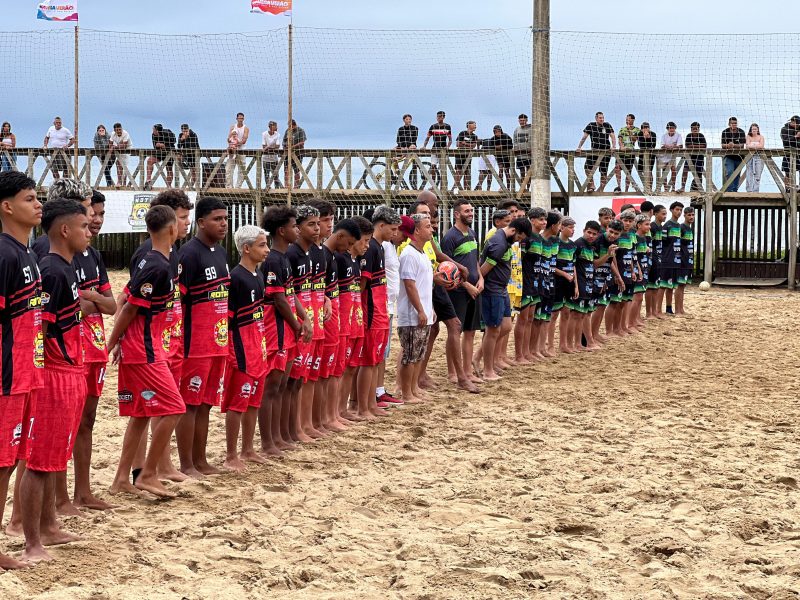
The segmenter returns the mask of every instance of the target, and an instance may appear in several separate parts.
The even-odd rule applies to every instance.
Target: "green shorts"
[[[646,283],[641,282],[637,282],[634,287],[634,293],[641,293],[645,292],[648,288]]]
[[[577,299],[573,300],[566,300],[566,306],[571,310],[582,314],[586,314],[594,311],[595,307],[594,300],[588,299]]]
[[[523,296],[521,300],[521,308],[525,308],[532,305],[536,305],[541,302],[541,298],[538,296]]]

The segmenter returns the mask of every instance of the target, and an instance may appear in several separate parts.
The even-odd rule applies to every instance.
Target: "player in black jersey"
[[[573,353],[577,350],[570,342],[570,311],[566,307],[567,301],[573,296],[575,284],[575,261],[576,243],[571,239],[574,234],[576,222],[571,217],[566,217],[562,220],[555,269],[555,299],[553,309],[553,327],[560,318],[559,333],[559,350],[564,353]]]
[[[588,221],[585,226],[582,237],[576,241],[575,252],[575,270],[574,293],[568,301],[568,305],[572,313],[570,320],[570,329],[571,347],[580,350],[594,351],[600,348],[593,338],[591,314],[594,310],[595,292],[594,278],[595,274],[595,243],[600,233],[601,225],[596,221]],[[581,337],[585,338],[586,346],[581,346]]]

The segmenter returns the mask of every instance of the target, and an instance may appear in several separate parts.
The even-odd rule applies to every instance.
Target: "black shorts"
[[[634,168],[636,161],[636,157],[623,154],[617,160],[623,164],[627,170],[632,176]]]
[[[471,166],[471,161],[465,157],[461,157],[457,156],[455,158],[455,166],[457,170],[461,170],[465,168],[469,170]]]
[[[685,162],[684,167],[685,172],[690,173],[689,161],[691,161],[696,172],[698,176],[703,175],[704,171],[705,161],[704,157],[701,155],[690,155],[688,160]]]
[[[575,292],[575,283],[567,281],[565,278],[558,276],[556,282],[554,298],[554,305],[561,307],[567,300],[571,300]]]
[[[510,156],[506,155],[496,155],[496,159],[499,167],[501,168],[508,169],[510,168],[511,160]]]
[[[449,296],[446,290],[442,286],[435,285],[433,290],[432,301],[434,311],[438,321],[442,322],[458,317]]]
[[[654,284],[658,282],[659,278],[659,265],[652,265],[649,269],[647,275],[647,281]]]
[[[789,174],[790,168],[789,169],[791,160],[790,157],[784,157],[782,160],[782,171],[787,175]],[[800,157],[795,158],[795,171],[800,170]]]
[[[519,169],[528,169],[531,165],[531,157],[516,157],[516,167]]]
[[[608,174],[611,157],[608,155],[601,157],[599,163],[598,170],[603,176]],[[591,153],[586,157],[585,167],[584,167],[586,171],[591,171],[595,164],[598,160],[598,154]]]
[[[171,168],[174,162],[174,158],[171,157],[167,160],[168,153],[165,151],[156,151],[154,155],[155,159],[159,162],[164,162],[164,168]]]
[[[481,329],[481,312],[479,300],[473,299],[469,294],[464,291],[447,292],[450,299],[454,310],[461,323],[461,331],[476,331]]]

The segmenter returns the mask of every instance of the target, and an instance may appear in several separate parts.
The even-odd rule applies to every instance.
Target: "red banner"
[[[251,12],[256,13],[266,13],[276,15],[283,14],[287,16],[291,15],[292,4],[292,0],[251,0]]]

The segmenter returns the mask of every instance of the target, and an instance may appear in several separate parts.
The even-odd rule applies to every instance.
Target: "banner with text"
[[[279,15],[291,16],[292,4],[292,0],[251,0],[251,12],[255,13]]]
[[[104,193],[106,200],[105,207],[106,211],[104,224],[101,233],[142,233],[147,231],[144,219],[152,200],[158,194],[154,192],[122,191],[109,190]],[[196,202],[197,192],[186,192],[191,202]],[[193,222],[194,211],[190,212],[190,222]]]
[[[60,3],[50,2],[38,3],[38,9],[37,18],[44,20],[62,22],[78,22],[78,9],[77,0],[71,2],[67,3]]]
[[[610,208],[618,215],[622,206],[626,204],[632,204],[637,210],[644,201],[648,200],[655,205],[661,204],[667,207],[674,201],[679,200],[686,206],[690,205],[691,195],[650,196],[634,195],[604,196],[584,195],[586,196],[574,196],[569,198],[569,216],[576,220],[575,236],[579,238],[586,222],[590,220],[598,220],[598,212],[600,208],[606,207]]]

